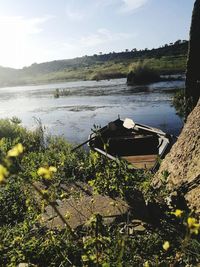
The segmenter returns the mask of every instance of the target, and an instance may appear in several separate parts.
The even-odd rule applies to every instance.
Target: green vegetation
[[[141,84],[146,84],[160,81],[161,79],[159,74],[155,70],[151,68],[146,65],[142,64],[138,64],[133,70],[128,73],[127,78],[127,83],[128,85]]]
[[[192,111],[194,107],[194,103],[193,102],[192,97],[188,98],[186,98],[185,94],[185,90],[184,88],[180,88],[174,95],[172,102],[172,104],[175,108],[178,115],[185,120],[186,120],[187,116]]]
[[[185,95],[184,89],[182,89],[180,90],[174,94],[173,100],[172,103],[175,108],[177,113],[180,117],[184,118],[186,113]]]
[[[102,54],[66,60],[61,60],[37,64],[35,63],[28,67],[19,70],[0,67],[0,86],[18,85],[25,84],[33,84],[59,82],[77,80],[93,80],[108,79],[126,77],[129,72],[139,63],[147,64],[151,68],[156,70],[161,74],[176,74],[185,72],[188,45],[187,41],[179,40],[173,44],[165,45],[162,47],[155,49],[136,50],[121,52],[118,53],[114,52],[107,54]]]
[[[20,263],[25,262],[32,266],[132,266],[196,266],[200,259],[200,241],[199,234],[200,226],[194,214],[182,211],[174,204],[173,211],[157,201],[167,194],[164,190],[165,179],[163,179],[163,190],[162,195],[150,187],[151,174],[144,171],[134,172],[127,163],[120,161],[112,162],[94,152],[87,153],[82,150],[71,152],[72,146],[62,138],[50,137],[44,139],[43,130],[40,124],[33,133],[20,126],[20,120],[14,118],[10,120],[0,120],[0,250],[0,266],[16,266]],[[48,228],[40,218],[46,206],[50,205],[56,209],[55,200],[63,200],[63,192],[60,184],[70,185],[78,181],[88,183],[93,186],[95,191],[114,197],[120,197],[128,201],[130,208],[129,213],[118,218],[111,224],[105,224],[104,219],[100,214],[94,214],[87,224],[72,230],[68,223],[67,218],[62,218],[67,226],[61,230]],[[139,228],[134,226],[134,220],[138,215],[135,208],[137,201],[145,198],[146,202],[145,209],[145,216],[139,216],[144,223]],[[38,183],[46,187],[37,187]]]
[[[57,98],[59,98],[61,96],[68,96],[70,94],[69,90],[65,90],[67,89],[63,90],[65,89],[61,90],[57,88],[54,93],[54,97]]]

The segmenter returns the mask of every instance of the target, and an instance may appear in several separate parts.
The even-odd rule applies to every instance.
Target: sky
[[[184,40],[189,38],[189,31],[194,0],[56,0],[0,0],[0,66],[16,68],[22,68],[31,64],[63,59],[71,58],[102,53],[117,52],[135,48],[139,49],[150,48],[155,48],[175,41],[179,39]]]

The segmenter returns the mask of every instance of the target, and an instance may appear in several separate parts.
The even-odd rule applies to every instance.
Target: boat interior
[[[124,159],[133,165],[134,168],[139,169],[151,169],[155,166],[159,156],[159,148],[162,143],[162,138],[157,134],[146,131],[141,129],[137,129],[137,126],[133,129],[127,129],[123,127],[123,121],[119,120],[111,123],[107,126],[101,129],[101,131],[92,142],[91,146],[95,148],[101,153],[105,155]]]

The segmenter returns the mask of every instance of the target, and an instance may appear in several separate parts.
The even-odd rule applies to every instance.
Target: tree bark
[[[190,112],[196,105],[198,101],[200,94],[200,0],[196,0],[194,4],[191,23],[190,34],[187,65],[186,72],[185,92],[186,106],[186,114],[187,116]]]

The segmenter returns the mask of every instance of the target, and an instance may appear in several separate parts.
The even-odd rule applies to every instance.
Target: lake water
[[[144,86],[127,86],[125,78],[106,81],[83,81],[31,86],[21,86],[0,88],[0,118],[9,118],[16,116],[20,118],[24,126],[31,128],[36,127],[36,122],[34,118],[40,119],[47,133],[64,136],[71,142],[80,143],[87,139],[93,125],[104,126],[110,121],[117,119],[118,115],[123,119],[127,117],[132,119],[137,122],[153,126],[173,134],[178,135],[182,127],[183,123],[179,116],[177,116],[175,110],[171,105],[171,101],[174,89],[184,87],[184,81],[161,82]],[[54,98],[54,93],[56,89],[63,90],[67,90],[68,95]]]

